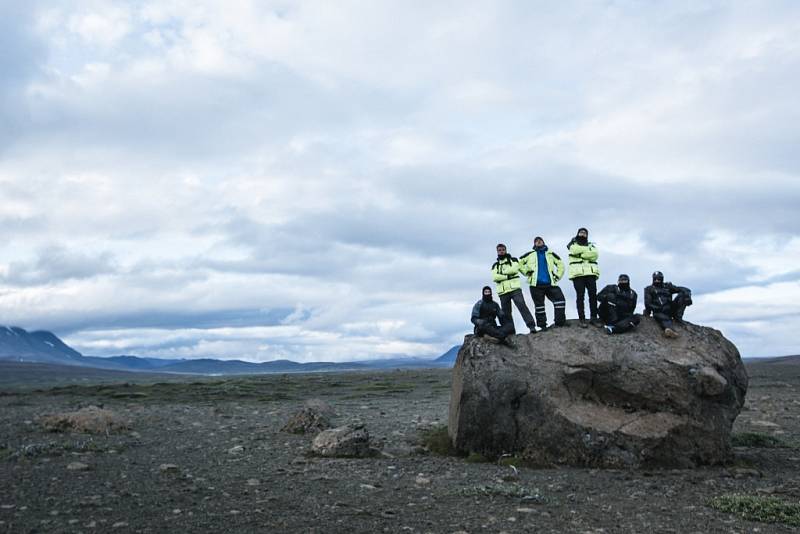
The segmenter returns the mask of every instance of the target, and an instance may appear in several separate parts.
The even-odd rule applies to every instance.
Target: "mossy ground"
[[[770,448],[791,448],[791,444],[784,440],[778,437],[766,434],[754,432],[741,432],[732,435],[731,442],[734,447],[747,447]]]
[[[713,498],[709,502],[710,507],[719,511],[734,514],[742,519],[767,523],[780,523],[791,526],[800,526],[800,502],[790,502],[774,496],[759,496],[735,494],[730,494]]]

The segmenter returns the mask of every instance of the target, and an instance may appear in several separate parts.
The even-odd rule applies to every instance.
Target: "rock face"
[[[327,457],[365,457],[374,455],[374,451],[370,445],[370,436],[362,424],[351,424],[344,426],[322,431],[315,437],[312,443],[312,451],[316,454]]]
[[[449,416],[449,434],[456,448],[493,457],[506,453],[518,455],[537,465],[559,464],[602,467],[688,467],[725,462],[731,458],[730,430],[744,402],[748,379],[737,348],[716,330],[687,323],[679,328],[680,339],[665,339],[655,321],[644,317],[637,331],[611,336],[596,328],[557,328],[533,335],[513,335],[514,348],[489,343],[471,335],[466,336],[454,367]]]

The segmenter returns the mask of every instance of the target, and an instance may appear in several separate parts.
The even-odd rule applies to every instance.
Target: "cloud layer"
[[[440,354],[469,331],[468,313],[488,275],[498,240],[520,256],[539,234],[561,255],[578,226],[587,226],[600,249],[604,284],[626,271],[640,289],[656,268],[698,295],[686,318],[721,328],[748,357],[797,352],[800,273],[798,228],[800,108],[794,92],[800,81],[800,8],[793,2],[640,5],[567,3],[551,6],[522,2],[434,4],[356,2],[146,1],[133,4],[90,0],[79,2],[38,2],[0,7],[0,46],[14,53],[0,55],[0,313],[4,322],[53,330],[84,353],[311,361]],[[571,284],[561,282],[571,301]]]

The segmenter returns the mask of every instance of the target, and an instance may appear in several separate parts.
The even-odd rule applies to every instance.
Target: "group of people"
[[[566,300],[558,284],[565,272],[564,262],[557,254],[549,249],[542,237],[536,236],[532,250],[517,258],[508,253],[506,245],[497,244],[497,261],[490,267],[500,302],[499,306],[493,299],[492,287],[484,286],[481,299],[473,307],[471,321],[475,327],[475,334],[493,341],[508,343],[508,337],[516,333],[513,317],[512,303],[516,306],[531,334],[548,329],[545,299],[551,300],[554,310],[554,327],[568,327],[566,320]],[[581,227],[568,244],[568,276],[576,290],[576,304],[580,327],[587,328],[589,324],[604,328],[609,335],[630,331],[640,324],[640,316],[635,313],[638,295],[630,286],[630,277],[626,274],[620,274],[616,284],[607,285],[598,294],[596,285],[600,275],[597,246],[588,239],[589,231]],[[680,324],[686,307],[692,304],[691,291],[687,288],[664,281],[663,273],[657,271],[652,274],[652,284],[645,288],[645,316],[652,316],[662,328],[664,336],[674,338],[679,335],[675,329],[675,323]],[[530,311],[523,296],[521,275],[527,280],[534,307],[534,315]],[[588,323],[585,311],[585,301],[588,295],[589,317]]]

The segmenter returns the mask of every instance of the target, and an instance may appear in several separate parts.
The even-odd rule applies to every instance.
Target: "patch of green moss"
[[[490,459],[483,455],[476,452],[472,452],[466,457],[465,461],[469,463],[487,463],[491,461]]]
[[[460,452],[454,448],[446,426],[440,425],[426,430],[420,431],[420,440],[423,446],[433,453],[442,456],[461,456]]]
[[[800,503],[788,502],[773,496],[753,496],[737,494],[730,494],[711,499],[708,504],[712,508],[719,511],[733,514],[745,520],[769,523],[780,523],[791,526],[800,526]]]

